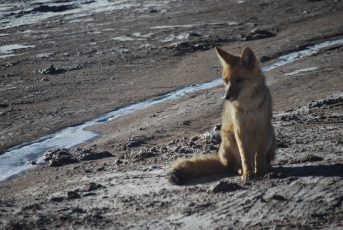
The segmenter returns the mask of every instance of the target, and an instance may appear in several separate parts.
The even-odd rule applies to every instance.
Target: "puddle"
[[[42,157],[43,153],[50,149],[57,148],[71,148],[101,136],[101,134],[86,130],[85,128],[98,124],[110,121],[118,117],[130,114],[168,100],[174,100],[180,98],[184,95],[206,89],[212,88],[222,84],[221,78],[218,78],[211,81],[190,86],[168,93],[155,99],[126,106],[98,117],[87,122],[63,129],[55,133],[46,136],[32,142],[19,145],[7,150],[4,154],[0,155],[0,181],[3,181],[13,176],[21,173],[37,166],[27,163],[32,161],[37,162],[42,162]],[[322,48],[338,44],[343,44],[343,39],[338,40],[322,42],[306,48],[302,50],[293,52],[279,57],[279,60],[262,68],[263,71],[268,71],[295,61],[303,57],[312,55]]]

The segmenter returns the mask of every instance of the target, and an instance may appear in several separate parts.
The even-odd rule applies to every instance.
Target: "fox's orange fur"
[[[222,77],[226,88],[225,101],[222,116],[221,131],[221,142],[218,155],[212,154],[189,159],[180,159],[174,162],[171,167],[170,178],[171,183],[182,184],[191,178],[230,171],[241,174],[244,181],[255,176],[264,176],[271,168],[271,160],[274,158],[276,145],[274,130],[271,123],[272,115],[272,105],[270,92],[265,83],[265,79],[257,60],[253,52],[250,48],[245,48],[240,55],[236,55],[216,47],[216,51],[223,68]]]

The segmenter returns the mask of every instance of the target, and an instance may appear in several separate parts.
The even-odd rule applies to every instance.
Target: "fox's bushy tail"
[[[207,155],[202,155],[202,156],[189,159],[179,159],[174,162],[171,167],[171,171],[169,174],[169,181],[174,184],[181,185],[183,184],[192,178],[222,173],[228,172],[229,171],[228,167],[224,166],[220,159],[218,155],[212,154]]]

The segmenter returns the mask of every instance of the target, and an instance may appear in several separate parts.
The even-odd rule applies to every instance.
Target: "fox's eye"
[[[227,84],[228,83],[228,79],[224,79],[224,82]]]
[[[237,78],[236,83],[239,83],[245,80],[243,79],[238,79]]]

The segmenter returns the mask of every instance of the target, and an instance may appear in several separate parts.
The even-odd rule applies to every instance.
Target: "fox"
[[[169,181],[174,184],[179,185],[184,184],[193,178],[210,175],[229,172],[241,175],[243,181],[251,180],[265,175],[272,170],[271,162],[275,158],[276,140],[274,129],[272,125],[272,100],[270,91],[265,82],[265,78],[254,53],[249,47],[244,48],[241,54],[235,54],[224,50],[218,47],[214,47],[222,67],[222,77],[225,87],[225,97],[221,119],[221,124],[220,135],[221,139],[218,154],[205,154],[201,156],[188,159],[178,159],[171,165],[171,169],[169,173]]]

